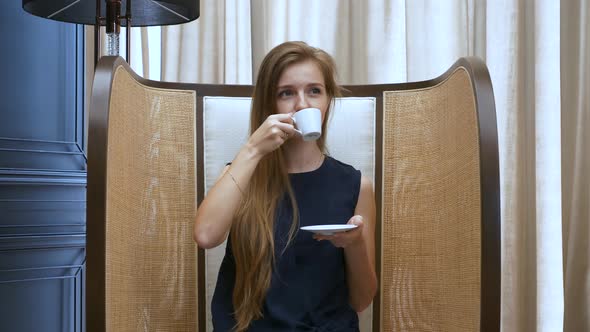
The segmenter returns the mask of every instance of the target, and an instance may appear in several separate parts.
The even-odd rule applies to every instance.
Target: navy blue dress
[[[275,227],[275,247],[276,265],[272,275],[270,286],[263,305],[263,318],[252,322],[248,331],[337,331],[341,332],[358,331],[358,316],[349,304],[343,249],[334,247],[330,241],[315,241],[310,232],[300,230],[284,252],[292,219],[292,210],[287,197],[279,205]],[[351,166],[327,156],[321,166],[316,170],[310,172],[289,174],[299,208],[301,226],[324,224],[345,224],[353,216],[359,195],[361,174]],[[232,293],[235,280],[235,264],[229,240],[225,255],[221,265],[211,307],[214,331],[219,332],[231,331],[235,324],[233,316]]]

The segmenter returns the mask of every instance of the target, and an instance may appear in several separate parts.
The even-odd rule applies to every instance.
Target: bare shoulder
[[[372,194],[374,190],[372,180],[366,176],[362,175],[361,177],[360,192],[362,194]]]
[[[370,233],[374,231],[373,227],[376,213],[375,199],[373,185],[372,181],[369,177],[362,176],[361,178],[360,191],[356,208],[355,209],[355,214],[362,215],[367,224],[372,226],[368,228],[370,229]]]
[[[374,211],[375,207],[375,200],[374,193],[373,184],[371,179],[365,176],[361,176],[360,192],[358,196],[357,209],[360,212]]]

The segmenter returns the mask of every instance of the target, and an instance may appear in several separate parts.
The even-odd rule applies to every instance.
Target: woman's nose
[[[306,94],[300,93],[299,95],[298,93],[297,106],[297,110],[298,110],[311,107],[310,106],[310,105],[305,95]]]

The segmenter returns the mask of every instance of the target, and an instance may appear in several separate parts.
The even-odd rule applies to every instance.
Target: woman
[[[326,120],[340,90],[335,81],[335,68],[332,58],[325,52],[301,42],[285,42],[270,51],[261,64],[253,96],[250,123],[251,135],[234,159],[225,169],[198,209],[195,222],[194,237],[199,246],[206,249],[218,246],[229,236],[226,253],[221,266],[211,308],[215,331],[358,331],[358,313],[371,303],[377,288],[375,268],[374,238],[375,208],[372,183],[351,166],[325,155]],[[322,116],[322,136],[316,141],[304,141],[295,128],[292,117],[296,111],[310,107],[320,108]],[[302,226],[336,223],[357,225],[353,230],[326,236],[299,230]]]

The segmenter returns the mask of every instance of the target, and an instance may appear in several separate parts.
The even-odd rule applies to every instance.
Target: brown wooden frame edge
[[[105,228],[106,210],[106,167],[108,128],[108,113],[110,101],[110,93],[115,69],[123,59],[110,57],[98,62],[95,70],[89,114],[88,135],[89,142],[88,147],[87,188],[87,213],[86,276],[86,327],[88,332],[99,331],[106,331],[106,278],[105,274],[106,268],[106,232]]]
[[[471,78],[478,111],[480,155],[480,165],[481,169],[480,182],[482,194],[481,199],[482,215],[481,219],[482,241],[481,292],[481,308],[480,331],[500,331],[501,313],[501,212],[499,162],[499,154],[496,111],[492,84],[489,72],[482,59],[475,57],[468,57],[457,62],[468,71]]]

